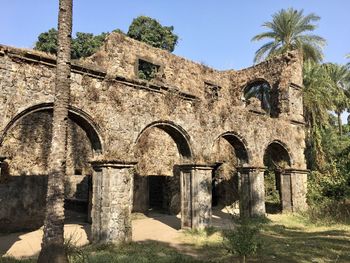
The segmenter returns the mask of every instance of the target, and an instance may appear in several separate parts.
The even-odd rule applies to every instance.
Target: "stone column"
[[[290,170],[286,170],[280,173],[280,182],[281,200],[282,212],[292,212],[293,210],[292,193],[291,174]]]
[[[265,216],[265,199],[264,178],[264,174],[265,168],[257,167],[241,167],[237,169],[239,173],[240,181],[240,217]]]
[[[290,169],[286,169],[285,173],[290,175],[291,193],[291,197],[292,211],[295,212],[303,211],[307,209],[306,197],[307,189],[307,176],[309,172],[309,170],[294,169]]]
[[[0,180],[1,182],[3,178],[1,177],[5,175],[2,174],[3,169],[3,165],[6,158],[7,157],[0,156]]]
[[[3,164],[6,158],[7,157],[4,157],[0,156],[0,178],[1,176],[1,175]]]
[[[208,227],[211,225],[212,207],[212,171],[213,167],[212,165],[198,164],[187,164],[180,166],[181,174],[181,224],[182,228],[193,228],[195,229]]]
[[[92,211],[92,238],[93,242],[107,242],[119,243],[131,241],[132,235],[131,216],[133,189],[133,168],[136,162],[106,161],[94,161],[92,164],[94,170],[92,184],[93,184]]]

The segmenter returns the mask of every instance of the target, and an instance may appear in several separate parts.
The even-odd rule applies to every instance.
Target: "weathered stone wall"
[[[238,179],[238,174],[236,169],[239,164],[233,147],[226,139],[220,138],[214,143],[213,153],[213,157],[216,163],[221,164],[213,169],[214,176],[213,181],[213,201],[214,199],[213,205],[223,206],[238,205],[239,198]]]
[[[100,186],[106,183],[122,183],[129,175],[131,182],[136,171],[142,175],[165,175],[176,180],[165,188],[172,188],[174,199],[179,189],[172,185],[179,185],[172,171],[174,164],[199,163],[210,164],[220,162],[224,163],[218,171],[220,177],[230,180],[237,166],[243,166],[259,168],[264,166],[264,154],[270,142],[279,142],[288,152],[291,159],[291,169],[306,169],[304,153],[305,145],[305,135],[302,112],[302,58],[296,53],[291,52],[249,68],[237,71],[218,71],[176,56],[166,51],[154,48],[116,33],[111,33],[105,44],[95,55],[82,61],[74,62],[72,66],[71,105],[70,113],[77,118],[79,128],[75,135],[71,130],[72,146],[77,138],[77,145],[68,150],[69,154],[68,168],[73,175],[79,169],[85,176],[91,172],[86,160],[92,158],[102,163],[114,163],[113,160],[139,162],[138,166],[122,173],[121,179],[112,179],[114,173],[107,169],[104,177],[107,181],[93,180],[100,185],[94,188],[94,193],[104,194]],[[36,119],[26,128],[19,128],[34,112],[52,108],[55,70],[55,58],[39,52],[0,46],[0,156],[9,154],[9,170],[16,171],[44,172],[42,163],[46,159],[41,157],[45,151],[39,147],[49,141],[41,135],[48,131],[47,121]],[[243,100],[243,90],[248,84],[258,80],[267,81],[271,87],[272,114],[268,115],[255,103],[248,103]],[[125,197],[118,195],[113,187],[110,193],[106,193],[103,204],[95,198],[95,217],[98,217],[99,209],[109,209],[107,202],[115,202],[115,209],[126,209],[123,204],[132,200],[132,194]],[[159,74],[151,81],[139,80],[137,71],[139,59],[149,61],[160,66]],[[229,133],[239,141],[247,155],[245,162],[238,162],[233,151],[237,145],[228,145],[217,148],[217,143],[223,135]],[[246,178],[254,180],[259,187],[263,187],[263,177],[257,176],[253,173]],[[109,222],[122,221],[120,211],[115,211],[115,217],[108,215]],[[114,236],[122,229],[114,229],[114,233],[105,233],[104,226],[98,230],[99,235]],[[128,183],[127,185],[118,185],[120,191],[127,193],[134,186]],[[254,200],[262,195],[264,189],[251,189]],[[42,128],[28,136],[34,123]],[[19,150],[26,144],[35,154]],[[255,207],[258,212],[264,212],[260,202]],[[21,137],[20,134],[23,129],[27,129],[27,135]],[[34,143],[25,139],[33,137],[38,138]],[[296,186],[300,188],[303,179],[297,181]],[[144,206],[147,199],[144,195],[142,200]],[[175,204],[176,200],[167,200],[171,204]],[[80,160],[73,157],[76,152]],[[236,199],[231,196],[223,199]],[[27,160],[21,163],[22,158]]]
[[[45,175],[47,171],[48,159],[52,133],[52,112],[47,111],[31,113],[19,120],[8,132],[2,144],[2,154],[6,156],[6,160],[9,166],[9,173],[11,176],[26,175]],[[92,174],[92,170],[88,162],[92,156],[92,148],[89,140],[82,128],[69,119],[67,151],[67,175],[74,175],[78,173],[82,175]]]
[[[285,88],[293,79],[293,75],[289,75],[282,82],[281,78],[287,70],[292,71],[298,61],[294,54],[289,54],[293,59],[286,62],[283,56],[248,69],[236,72],[219,72],[219,79],[228,83],[219,83],[222,87],[218,101],[209,101],[203,96],[204,83],[190,86],[193,91],[192,97],[183,100],[184,94],[178,93],[190,90],[185,81],[175,91],[163,83],[153,86],[138,80],[122,80],[104,76],[103,70],[93,73],[85,73],[76,69],[72,75],[72,107],[82,110],[90,116],[98,125],[104,148],[104,157],[118,159],[135,159],[135,146],[136,140],[143,129],[149,125],[158,121],[173,123],[180,127],[188,134],[193,160],[197,162],[212,162],[212,146],[215,140],[222,134],[228,131],[233,131],[245,140],[250,159],[249,164],[255,166],[263,166],[263,157],[265,149],[271,141],[276,140],[283,142],[291,153],[294,167],[304,169],[305,165],[303,150],[305,146],[304,141],[304,126],[292,122],[290,114],[294,111],[281,106],[281,116],[277,118],[250,112],[241,100],[241,92],[245,85],[254,79],[263,78],[270,82],[271,86],[286,93]],[[2,93],[0,98],[3,102],[0,107],[1,116],[0,125],[2,132],[14,116],[28,107],[42,103],[52,102],[52,86],[54,74],[54,69],[39,63],[29,63],[25,60],[16,59],[10,54],[5,52],[0,58],[0,65],[6,65],[0,68],[1,84]],[[120,63],[111,53],[106,63],[114,67],[127,67],[128,63]],[[140,44],[139,51],[141,55],[144,48],[143,44],[126,39],[133,42],[131,47],[120,44],[128,55],[134,44]],[[153,52],[160,58],[164,51],[147,47],[148,52]],[[186,67],[186,72],[191,72],[200,65]],[[203,76],[210,79],[210,75],[203,72]],[[166,56],[177,57],[170,53]],[[178,62],[177,66],[185,66]],[[177,75],[180,80],[182,75]]]
[[[15,176],[7,179],[6,183],[0,183],[0,232],[10,232],[22,230],[30,230],[38,228],[43,224],[45,213],[47,178],[46,176],[38,176],[32,175],[30,176]]]
[[[169,176],[173,176],[173,169],[174,165],[180,163],[180,158],[178,150],[176,144],[172,138],[165,132],[157,128],[150,128],[145,131],[140,137],[136,146],[136,152],[135,156],[137,161],[136,170],[137,174],[144,176],[150,175]]]

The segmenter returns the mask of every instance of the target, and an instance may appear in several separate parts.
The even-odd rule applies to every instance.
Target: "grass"
[[[86,247],[83,251],[84,255],[83,257],[79,256],[74,258],[71,256],[71,262],[77,263],[84,262],[94,263],[100,262],[104,262],[131,263],[174,263],[178,262],[189,263],[193,263],[200,262],[192,257],[183,254],[178,251],[174,248],[169,247],[167,244],[163,244],[159,242],[148,241],[146,242],[138,242],[127,244],[120,246],[108,245],[92,246]]]
[[[264,253],[263,254],[264,262],[320,262],[350,262],[350,255],[349,251],[350,243],[350,227],[346,225],[319,226],[306,221],[305,218],[297,215],[279,215],[270,215],[271,223],[264,225],[264,229],[261,236],[263,244]]]
[[[307,218],[300,215],[284,214],[269,215],[266,220],[257,220],[256,223],[263,225],[259,236],[260,248],[257,255],[248,258],[246,262],[267,262],[300,263],[313,262],[318,263],[333,262],[342,263],[350,262],[350,226],[346,224],[321,225],[312,223]],[[70,256],[71,262],[77,263],[84,262],[94,263],[101,262],[112,262],[155,263],[178,262],[183,263],[190,262],[220,262],[224,263],[233,262],[240,262],[238,256],[229,255],[222,245],[223,235],[220,229],[210,228],[205,230],[197,231],[188,230],[183,232],[180,244],[170,244],[154,241],[136,242],[120,246],[106,245],[91,245],[73,250]],[[22,261],[6,258],[0,258],[0,263],[31,262],[35,262],[35,260]]]

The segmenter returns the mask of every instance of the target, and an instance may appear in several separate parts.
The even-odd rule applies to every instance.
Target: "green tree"
[[[73,0],[59,0],[59,6],[58,29],[58,49],[56,67],[55,90],[54,98],[52,138],[49,158],[48,181],[46,203],[46,211],[44,225],[44,233],[42,241],[42,248],[38,258],[38,263],[68,263],[67,255],[64,246],[64,184],[66,169],[66,150],[67,136],[68,114],[70,91],[71,55],[72,10]]]
[[[269,57],[296,49],[301,49],[305,60],[311,60],[315,62],[319,62],[322,61],[323,57],[322,49],[326,43],[325,39],[319,36],[305,33],[313,31],[316,29],[316,25],[312,23],[317,21],[321,18],[313,13],[305,16],[304,17],[303,10],[296,10],[292,8],[283,9],[272,15],[272,21],[263,23],[262,27],[264,27],[270,30],[252,37],[252,41],[258,41],[266,39],[270,39],[273,40],[265,44],[256,51],[254,62],[260,62]]]
[[[337,116],[338,127],[339,131],[339,135],[342,136],[342,126],[341,115],[349,106],[349,87],[350,75],[348,70],[345,66],[333,63],[328,63],[323,65],[325,72],[330,79],[332,86],[332,98],[334,102],[335,108],[335,112]]]
[[[325,156],[321,142],[322,139],[321,134],[323,128],[329,125],[329,111],[334,110],[335,106],[334,102],[331,91],[334,87],[326,72],[325,67],[311,61],[305,61],[303,69],[303,75],[304,87],[303,91],[304,115],[308,130],[307,137],[307,157],[309,165],[308,166],[312,169],[321,169],[325,163]]]
[[[38,39],[36,43],[34,49],[45,52],[55,54],[57,53],[57,35],[58,33],[56,29],[55,28],[51,28],[46,32],[41,33],[38,37]]]
[[[96,35],[96,36],[90,33],[86,33],[78,32],[76,34],[76,39],[75,37],[72,41],[72,57],[73,59],[77,59],[82,57],[86,57],[90,56],[96,52],[102,45],[108,33],[101,33],[100,35]]]
[[[77,59],[90,56],[96,52],[98,48],[102,45],[104,40],[109,33],[102,33],[99,35],[95,35],[88,33],[77,32],[76,37],[72,39],[72,43],[71,54],[72,59]],[[57,52],[57,37],[58,33],[56,29],[52,28],[46,32],[42,33],[38,36],[38,40],[35,45],[34,49],[54,54],[58,53]]]
[[[346,65],[350,70],[350,63],[349,61]],[[348,54],[347,53],[346,58],[350,59],[350,54]]]
[[[127,35],[132,38],[146,43],[154,47],[164,49],[173,52],[178,40],[178,36],[173,33],[174,27],[172,26],[163,26],[156,20],[152,18],[145,16],[140,16],[135,18],[131,24],[128,31]]]

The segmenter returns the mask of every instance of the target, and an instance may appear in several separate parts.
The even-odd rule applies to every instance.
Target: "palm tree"
[[[349,61],[346,65],[349,70],[350,68],[350,63]],[[346,58],[350,59],[350,53],[346,55]]]
[[[346,66],[341,65],[333,63],[329,63],[322,65],[325,69],[326,74],[327,74],[331,81],[332,87],[332,95],[335,107],[335,112],[337,115],[339,134],[342,137],[342,126],[341,115],[349,106],[350,101],[349,100],[349,92],[350,74]]]
[[[308,130],[306,144],[307,142],[307,155],[309,162],[309,167],[318,169],[323,167],[325,164],[325,155],[321,143],[321,130],[329,124],[329,112],[335,109],[334,100],[332,94],[335,94],[332,90],[334,86],[325,69],[323,66],[311,61],[305,61],[303,69],[303,76],[304,86],[303,93],[304,115]]]
[[[47,262],[54,263],[68,263],[68,259],[64,247],[64,184],[66,156],[67,128],[68,111],[70,92],[70,62],[72,22],[72,10],[73,0],[59,0],[59,6],[58,29],[58,47],[55,86],[55,97],[53,113],[53,123],[51,147],[49,158],[48,185],[46,202],[46,212],[44,224],[44,234],[42,242],[42,248],[37,261],[41,263]]]
[[[310,61],[305,61],[303,69],[303,79],[304,87],[303,91],[304,113],[306,124],[310,127],[318,126],[323,127],[328,124],[329,116],[329,111],[334,110],[335,108],[332,89],[334,89],[334,85],[328,75],[326,70],[324,66]]]
[[[304,34],[316,29],[316,25],[312,24],[321,18],[313,13],[305,16],[303,14],[303,10],[296,10],[292,8],[286,9],[288,10],[283,9],[272,15],[272,22],[265,22],[262,26],[270,30],[252,37],[252,41],[257,41],[265,39],[271,39],[273,40],[265,44],[256,51],[254,62],[260,62],[267,58],[278,54],[282,54],[295,49],[300,49],[302,52],[305,60],[311,60],[315,62],[319,62],[322,61],[323,57],[322,49],[326,43],[325,39],[319,36],[311,34]]]

